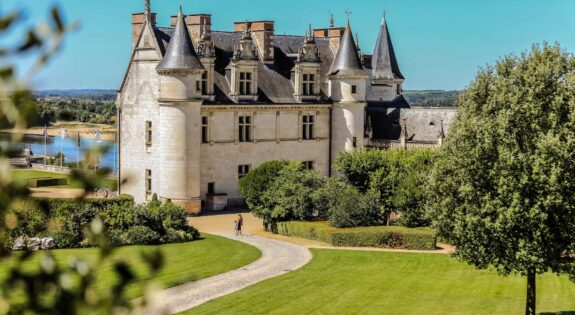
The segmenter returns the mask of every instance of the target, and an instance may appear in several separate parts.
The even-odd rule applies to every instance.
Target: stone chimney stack
[[[211,23],[211,14],[194,14],[190,15],[186,18],[186,22],[193,41],[196,43],[200,40],[202,36],[204,31],[211,34],[212,21]]]
[[[146,18],[146,13],[136,13],[132,15],[132,47],[134,48],[143,30],[144,25]],[[156,24],[156,13],[150,13],[150,17],[152,24],[154,28]]]
[[[341,39],[344,34],[345,30],[345,28],[339,27],[333,27],[329,29],[329,39],[330,45],[333,51],[336,52],[339,50],[340,42],[341,44]]]
[[[249,22],[246,24],[250,25],[251,29],[252,36],[256,43],[258,49],[258,53],[259,57],[263,62],[268,63],[274,63],[274,40],[275,22],[267,20],[265,21],[257,21]],[[245,30],[246,22],[234,22],[234,32],[242,32]]]

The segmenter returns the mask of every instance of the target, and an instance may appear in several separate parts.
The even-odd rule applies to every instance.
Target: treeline
[[[423,90],[419,91],[413,90],[404,90],[404,96],[410,105],[416,107],[456,107],[458,104],[458,99],[461,91],[453,91],[431,90]]]
[[[85,123],[104,124],[111,125],[115,123],[116,115],[116,107],[114,102],[94,99],[62,98],[55,99],[49,98],[36,98],[35,103],[36,103],[38,116],[28,123],[31,126],[39,126],[50,125],[57,121],[76,121]]]

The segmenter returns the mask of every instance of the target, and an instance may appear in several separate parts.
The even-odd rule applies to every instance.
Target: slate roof
[[[329,72],[329,75],[341,75],[345,76],[349,75],[353,76],[366,74],[358,54],[358,50],[350,28],[349,22],[348,22],[335,59],[331,65]]]
[[[183,16],[181,9],[180,10],[175,27],[171,35],[171,39],[166,49],[165,49],[163,58],[156,68],[158,70],[203,70],[204,68],[202,64],[198,58],[194,49],[193,43]]]
[[[408,137],[407,141],[416,141],[433,142],[437,141],[443,123],[443,133],[448,136],[449,129],[455,118],[458,111],[454,109],[422,108],[390,108],[368,105],[367,110],[367,116],[370,121],[373,131],[373,138],[385,140],[399,140],[402,132],[402,127],[405,126]]]
[[[404,79],[399,67],[385,18],[382,21],[380,30],[372,59],[372,75],[373,79]]]
[[[291,79],[291,72],[294,68],[298,50],[303,46],[305,36],[281,35],[275,34],[274,39],[274,64],[259,63],[258,70],[258,94],[260,103],[272,103],[279,104],[296,103],[294,96],[295,91]],[[229,64],[233,56],[234,47],[239,44],[242,36],[242,32],[211,31],[211,39],[215,46],[216,57],[215,66],[215,103],[233,103],[229,97],[230,87],[226,77],[226,68]],[[325,75],[334,58],[334,54],[329,44],[329,38],[316,38],[316,44],[320,52],[321,63],[321,73]],[[173,28],[160,28],[155,29],[156,35],[161,52],[165,52],[167,47],[174,32]],[[327,101],[327,91],[322,89],[323,101]]]

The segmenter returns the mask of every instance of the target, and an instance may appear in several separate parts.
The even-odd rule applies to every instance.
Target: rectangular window
[[[240,179],[246,176],[248,173],[250,169],[250,165],[239,165],[238,168],[238,178]]]
[[[353,137],[353,148],[357,148],[357,138],[355,137]]]
[[[209,123],[208,117],[204,116],[202,118],[202,143],[209,143],[209,126],[208,121]]]
[[[202,95],[208,95],[208,74],[206,70],[202,75],[201,82],[201,89]]]
[[[151,147],[152,145],[152,122],[150,121],[146,121],[146,129],[145,136],[146,146]]]
[[[252,94],[251,90],[252,82],[252,73],[250,72],[241,72],[240,75],[240,95],[250,95]]]
[[[314,162],[312,161],[304,161],[303,163],[304,167],[308,170],[313,170],[314,168]]]
[[[352,90],[351,93],[353,94],[357,94],[357,85],[352,85],[351,90]]]
[[[314,123],[315,117],[312,115],[304,115],[302,118],[302,124],[303,124],[302,128],[303,132],[302,137],[305,140],[309,140],[314,139]]]
[[[206,193],[211,194],[215,194],[215,183],[211,182],[212,183],[208,183],[208,192]]]
[[[242,142],[250,142],[251,140],[251,129],[252,123],[251,116],[240,116],[239,119],[239,141]]]
[[[315,75],[313,74],[303,74],[302,87],[302,95],[307,95],[305,96],[314,95],[315,93],[314,89],[315,85]]]
[[[150,169],[146,169],[145,172],[145,186],[146,194],[148,195],[152,193],[152,172]]]

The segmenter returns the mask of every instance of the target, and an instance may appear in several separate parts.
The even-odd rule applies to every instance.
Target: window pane
[[[246,141],[251,141],[251,132],[250,128],[251,130],[250,126],[246,126],[246,133],[245,131],[246,136],[245,134]]]
[[[246,78],[247,80],[251,80],[252,74],[250,73],[246,73]]]
[[[246,118],[246,123],[249,124],[251,123],[251,116],[246,116],[245,120]]]

